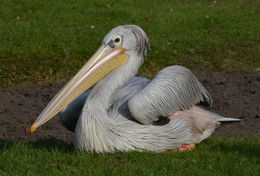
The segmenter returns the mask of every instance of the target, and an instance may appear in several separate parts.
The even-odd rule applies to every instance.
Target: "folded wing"
[[[128,100],[128,107],[131,114],[136,120],[143,124],[152,124],[157,121],[162,117],[168,117],[174,114],[176,111],[189,109],[191,107],[197,104],[202,102],[205,104],[212,105],[212,99],[207,91],[198,80],[192,72],[188,69],[184,67],[180,66],[170,66],[160,71],[153,80],[149,83],[141,90],[136,94]]]

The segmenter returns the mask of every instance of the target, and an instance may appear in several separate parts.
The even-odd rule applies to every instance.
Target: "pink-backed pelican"
[[[89,60],[81,69],[57,94],[51,101],[31,126],[30,131],[32,132],[45,123],[60,112],[60,118],[65,127],[74,131],[74,144],[75,148],[81,151],[98,152],[96,153],[123,151],[133,151],[131,150],[160,152],[171,150],[193,149],[195,145],[211,135],[214,130],[221,122],[232,121],[239,121],[239,119],[227,118],[206,110],[201,104],[210,106],[213,99],[191,71],[184,67],[180,66],[170,66],[160,71],[153,80],[135,76],[143,62],[146,55],[149,50],[149,43],[148,38],[144,31],[139,27],[135,25],[122,25],[111,30],[104,38],[101,46]]]

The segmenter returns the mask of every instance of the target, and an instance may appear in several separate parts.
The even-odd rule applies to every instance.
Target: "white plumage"
[[[66,127],[74,132],[74,144],[76,148],[82,151],[86,151],[102,153],[105,152],[128,151],[134,150],[160,152],[177,148],[183,144],[189,144],[198,143],[209,136],[222,121],[238,121],[238,119],[226,118],[201,108],[197,104],[203,102],[208,105],[212,105],[212,100],[209,94],[192,73],[186,68],[179,66],[174,66],[168,67],[159,72],[153,80],[149,80],[145,78],[135,77],[149,49],[149,42],[147,37],[143,30],[139,27],[134,25],[126,25],[115,28],[106,35],[102,43],[107,46],[108,44],[112,48],[120,47],[125,48],[125,53],[129,58],[127,63],[111,71],[90,90],[82,95],[69,105],[60,114],[61,121]]]

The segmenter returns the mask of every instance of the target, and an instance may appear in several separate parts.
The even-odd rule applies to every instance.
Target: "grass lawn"
[[[156,153],[140,153],[136,152],[109,154],[90,154],[75,152],[71,145],[65,144],[56,140],[39,141],[30,143],[17,143],[0,141],[0,176],[11,175],[97,175],[147,175],[152,176],[157,175],[161,176],[168,175],[181,176],[185,175],[200,176],[211,176],[215,175],[240,176],[244,175],[251,176],[257,176],[260,172],[260,138],[246,138],[242,137],[231,139],[222,139],[212,136],[209,140],[199,144],[195,150],[190,152],[182,153],[154,154]]]
[[[183,65],[195,71],[237,71],[260,72],[260,3],[254,0],[153,0],[128,1],[118,0],[100,1],[88,0],[0,0],[0,87],[12,86],[16,84],[39,81],[50,81],[71,78],[95,51],[106,33],[111,29],[122,24],[135,24],[141,26],[148,35],[151,43],[151,51],[139,75],[148,76],[153,75],[163,67],[176,64]],[[91,154],[75,152],[72,146],[56,140],[50,140],[31,142],[11,142],[0,140],[0,175],[130,175],[198,175],[202,176],[221,175],[258,175],[260,171],[260,137],[238,137],[234,139],[224,139],[213,137],[198,146],[194,151],[185,153],[177,153],[161,154],[132,152],[128,153],[104,154]]]
[[[78,70],[96,50],[104,36],[111,29],[122,24],[135,24],[141,26],[147,33],[151,43],[151,52],[141,70],[141,75],[149,76],[166,66],[176,64],[183,65],[193,70],[226,71],[260,71],[260,3],[254,0],[191,0],[187,1],[181,0],[157,0],[153,1],[149,0],[135,1],[111,0],[107,1],[103,0],[96,1],[92,0],[46,0],[42,1],[28,0],[0,0],[0,87],[9,86],[14,84],[35,81],[55,80],[68,78],[75,74]]]

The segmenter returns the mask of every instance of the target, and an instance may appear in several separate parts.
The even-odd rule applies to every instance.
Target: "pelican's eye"
[[[118,35],[114,37],[113,40],[114,44],[117,46],[121,46],[123,39],[122,41],[122,36],[120,35]]]
[[[117,38],[113,41],[117,43],[120,42],[120,38]]]

